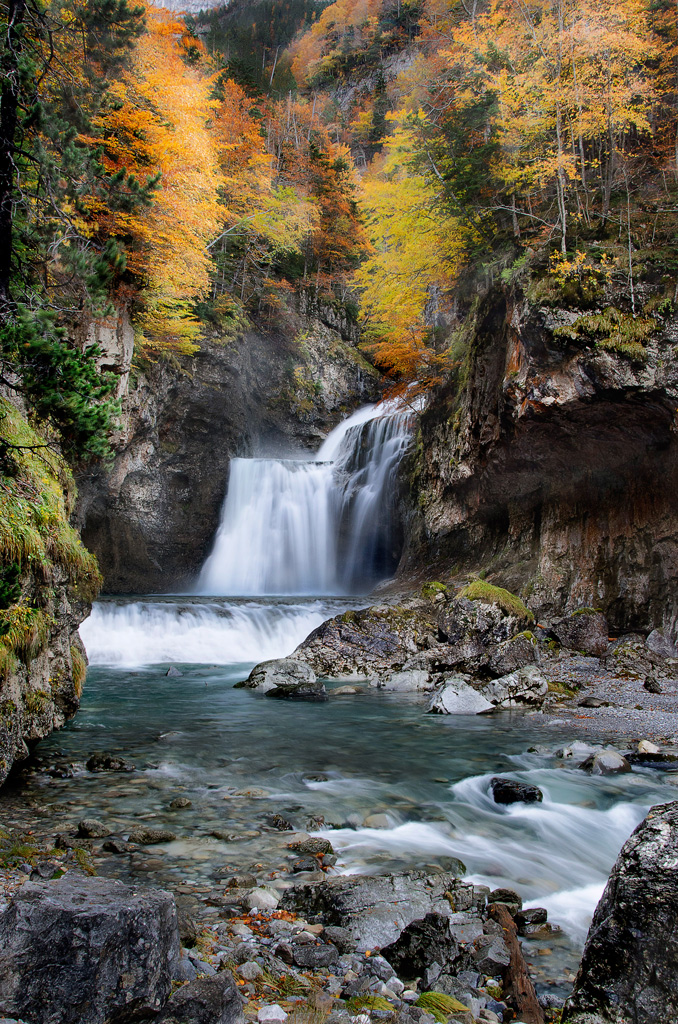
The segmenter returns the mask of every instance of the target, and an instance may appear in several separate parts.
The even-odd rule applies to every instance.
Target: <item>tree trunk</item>
[[[9,309],[11,302],[10,288],[13,236],[13,205],[16,167],[15,162],[15,142],[19,115],[21,28],[26,14],[26,0],[9,0],[7,28],[1,60],[2,78],[0,105],[0,312]]]

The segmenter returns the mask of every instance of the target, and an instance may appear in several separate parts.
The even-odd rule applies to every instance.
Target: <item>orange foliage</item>
[[[208,127],[217,105],[210,97],[213,81],[199,70],[189,67],[182,59],[183,26],[166,13],[147,7],[148,31],[138,42],[129,71],[110,89],[115,105],[101,116],[107,169],[114,171],[123,168],[139,180],[159,179],[152,203],[141,210],[95,211],[108,233],[124,238],[128,251],[128,268],[142,284],[142,307],[135,322],[150,348],[173,347],[190,352],[200,327],[188,311],[188,300],[205,293],[209,283],[210,261],[207,244],[217,233],[222,219],[218,201],[219,173],[217,145]]]

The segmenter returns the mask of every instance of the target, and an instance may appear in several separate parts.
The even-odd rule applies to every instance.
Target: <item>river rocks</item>
[[[497,645],[490,654],[488,665],[492,675],[496,677],[501,677],[535,663],[538,659],[538,649],[536,637],[528,630]]]
[[[488,905],[499,903],[507,907],[513,917],[522,910],[522,899],[516,891],[511,889],[502,887],[491,891],[487,898]]]
[[[91,755],[86,762],[86,767],[88,771],[95,772],[102,772],[106,771],[115,772],[125,772],[134,770],[134,765],[131,765],[122,758],[108,753],[97,752]]]
[[[328,699],[327,692],[324,683],[317,679],[312,681],[289,685],[280,685],[267,691],[266,696],[270,698],[279,699],[291,699],[313,701],[323,701]]]
[[[450,918],[437,913],[429,913],[422,919],[414,921],[405,928],[395,942],[381,949],[381,953],[398,975],[406,979],[413,979],[421,976],[435,963],[444,968],[455,959],[459,951],[459,945],[451,931]]]
[[[583,770],[595,775],[604,775],[630,772],[632,770],[631,765],[627,759],[617,751],[610,749],[606,749],[592,754],[583,761],[579,766]]]
[[[0,917],[0,1013],[25,1017],[33,1024],[101,1024],[112,1019],[127,1019],[160,1010],[167,999],[179,957],[179,940],[175,903],[170,893],[155,889],[131,888],[118,881],[67,875],[57,881],[25,884]]]
[[[129,832],[128,841],[133,844],[148,845],[162,844],[174,841],[178,838],[175,833],[166,829],[158,829],[143,827],[139,827]]]
[[[263,662],[255,666],[245,682],[235,684],[239,687],[252,688],[262,693],[267,693],[277,688],[286,689],[293,689],[299,686],[313,686],[316,682],[316,676],[312,669],[305,662],[289,658],[284,658]]]
[[[443,687],[432,699],[427,710],[431,714],[449,714],[456,715],[479,714],[495,711],[495,705],[480,692],[469,684],[467,680],[460,676],[456,676],[446,682]]]
[[[678,913],[678,801],[653,808],[622,849],[593,918],[573,992],[565,1007],[562,1019],[565,1024],[654,1024],[678,1020],[678,988],[676,984],[676,964],[678,960],[678,935],[675,925]]]
[[[550,628],[550,634],[565,648],[590,656],[599,657],[605,654],[609,645],[608,636],[609,629],[606,617],[598,610],[585,608],[577,610],[568,616],[553,623]]]
[[[87,838],[102,838],[111,835],[111,829],[103,823],[95,819],[84,819],[78,823],[78,835]]]
[[[541,802],[543,798],[543,793],[538,787],[517,781],[500,777],[493,777],[490,781],[490,787],[495,803],[504,804],[512,804],[518,802],[528,803]]]
[[[483,684],[479,689],[481,694],[496,708],[505,708],[518,706],[541,705],[548,691],[548,683],[537,666],[528,666],[507,675]]]
[[[178,989],[172,996],[164,1008],[160,1016],[156,1018],[157,1024],[244,1024],[243,1002],[235,986],[232,975],[227,971],[221,971],[214,977],[198,979]]]
[[[276,908],[280,901],[280,895],[273,890],[267,887],[256,887],[244,897],[244,905],[251,910],[272,910]]]
[[[295,840],[288,844],[289,848],[299,853],[310,854],[333,854],[334,850],[330,841],[320,836],[308,836],[308,837]]]
[[[293,961],[295,965],[303,969],[316,970],[333,966],[339,960],[339,953],[336,947],[332,945],[319,945],[309,944],[307,945],[295,945],[293,949]]]
[[[664,630],[660,629],[655,629],[650,632],[645,641],[646,646],[654,653],[665,658],[674,658],[678,657],[678,648],[674,642],[666,636]]]
[[[281,908],[303,913],[307,917],[320,916],[326,925],[336,925],[347,929],[354,938],[359,950],[382,948],[394,942],[408,925],[432,912],[448,916],[455,910],[461,911],[482,905],[482,896],[476,893],[473,886],[461,882],[451,873],[428,875],[423,871],[374,877],[362,876],[340,876],[329,878],[322,882],[293,887],[285,892],[280,903]]]

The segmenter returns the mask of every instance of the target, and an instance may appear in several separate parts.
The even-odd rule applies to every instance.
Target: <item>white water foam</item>
[[[615,858],[626,839],[648,810],[645,805],[622,801],[605,810],[566,801],[579,796],[579,780],[570,779],[575,773],[560,769],[520,773],[523,780],[538,774],[544,794],[543,803],[497,806],[489,794],[489,775],[471,777],[451,787],[452,801],[439,804],[446,822],[409,821],[383,829],[366,828],[334,830],[324,833],[340,855],[342,871],[361,872],[378,851],[417,863],[432,857],[450,856],[461,860],[468,870],[465,880],[492,888],[510,886],[521,895],[526,905],[545,906],[553,924],[559,924],[575,942],[582,943]],[[549,776],[552,790],[561,792],[565,800],[551,800],[541,779]],[[587,776],[584,780],[589,787],[596,782]]]
[[[287,656],[315,627],[338,611],[323,601],[305,604],[215,603],[181,603],[173,601],[144,601],[121,603],[107,601],[94,604],[90,617],[81,624],[80,631],[91,664],[127,666],[172,662],[206,664],[222,664],[255,662]]]

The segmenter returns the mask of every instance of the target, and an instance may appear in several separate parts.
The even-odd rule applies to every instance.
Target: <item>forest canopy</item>
[[[631,355],[643,353],[637,322],[678,296],[678,24],[670,0],[626,0],[610,6],[588,0],[356,0],[242,3],[183,20],[163,10],[126,0],[2,1],[2,85],[0,119],[0,339],[3,383],[25,395],[38,419],[51,424],[73,456],[105,454],[115,405],[115,380],[102,371],[89,326],[124,308],[133,319],[138,359],[192,355],[207,329],[232,338],[256,320],[283,328],[300,290],[357,315],[364,346],[401,387],[430,388],[455,365],[454,335],[473,294],[492,280],[531,288],[539,302],[566,301],[605,312],[614,293],[614,319]]]

